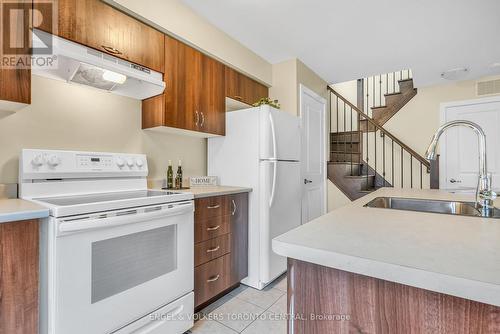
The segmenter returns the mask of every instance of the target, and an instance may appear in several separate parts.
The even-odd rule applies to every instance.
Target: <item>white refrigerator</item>
[[[300,130],[300,123],[298,118],[286,112],[267,106],[258,107],[226,113],[226,137],[208,138],[208,175],[220,177],[221,184],[249,187],[253,189],[249,197],[249,260],[248,277],[241,282],[258,289],[263,288],[286,271],[286,259],[274,253],[271,246],[271,239],[301,225],[301,199]]]

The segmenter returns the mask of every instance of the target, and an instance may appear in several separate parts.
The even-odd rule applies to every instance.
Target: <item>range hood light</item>
[[[102,76],[103,79],[107,81],[113,82],[119,84],[124,84],[128,77],[122,74],[107,70],[104,70]]]

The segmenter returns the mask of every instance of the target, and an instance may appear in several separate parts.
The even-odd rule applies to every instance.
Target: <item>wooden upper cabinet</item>
[[[221,63],[203,54],[202,63],[202,88],[200,94],[200,103],[199,112],[201,113],[202,123],[200,123],[201,131],[219,135],[225,135],[225,91],[224,70],[225,66]]]
[[[225,69],[225,79],[226,85],[225,89],[226,93],[226,96],[235,100],[251,105],[258,101],[264,97],[268,97],[269,93],[267,87],[253,80],[231,68],[226,66]]]
[[[11,11],[5,10],[1,11],[2,15],[0,22],[10,22],[11,29],[7,29],[0,31],[4,43],[0,49],[0,57],[5,57],[12,58],[14,62],[21,60],[27,62],[28,66],[8,67],[4,66],[0,66],[0,110],[6,110],[13,111],[22,107],[23,105],[31,103],[31,75],[29,53],[29,36],[31,23],[29,19],[29,10],[31,7],[31,2],[21,2],[17,3],[9,1],[0,0],[0,5],[11,5],[17,9],[23,9],[24,12],[23,25],[20,25],[18,21],[21,17],[15,16],[9,17]],[[9,50],[5,47],[11,43],[21,45],[21,47]],[[1,103],[6,100],[8,103]],[[15,41],[10,40],[15,38]]]
[[[165,74],[164,79],[166,86],[164,94],[143,101],[143,128],[150,128],[162,126],[217,135],[225,135],[224,65],[193,48],[169,36],[165,36]]]
[[[57,35],[64,38],[90,47],[109,54],[163,73],[164,69],[164,38],[162,33],[147,25],[99,0],[53,0],[58,12],[58,28]],[[53,33],[48,25],[43,24],[37,28]],[[51,18],[50,13],[44,13],[45,7],[39,7],[45,18]],[[35,0],[35,9],[37,9],[37,0]]]

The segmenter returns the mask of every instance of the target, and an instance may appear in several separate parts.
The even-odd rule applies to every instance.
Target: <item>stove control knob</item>
[[[57,166],[61,163],[61,159],[57,156],[55,155],[53,155],[49,157],[48,161],[48,165],[53,168]]]
[[[118,157],[116,160],[116,164],[119,168],[123,168],[125,164],[124,160],[123,159]]]
[[[31,162],[33,166],[38,167],[42,166],[43,165],[45,161],[44,157],[40,154],[35,156],[34,156]]]
[[[133,159],[129,158],[128,160],[127,158],[127,165],[130,169],[131,168],[134,166],[134,162]]]
[[[137,159],[136,160],[136,165],[140,168],[142,168],[144,164],[143,160],[139,158]]]

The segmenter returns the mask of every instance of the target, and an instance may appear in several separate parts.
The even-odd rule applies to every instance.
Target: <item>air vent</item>
[[[477,82],[476,87],[477,85],[477,96],[482,96],[500,94],[500,79],[495,79],[497,80],[481,81]]]

